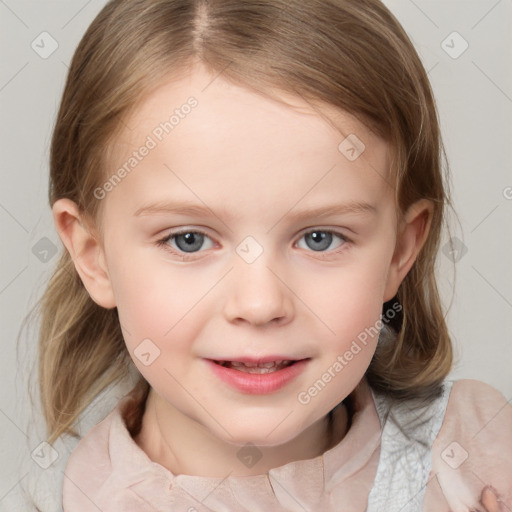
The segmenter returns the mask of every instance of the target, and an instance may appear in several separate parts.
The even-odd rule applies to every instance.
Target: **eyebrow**
[[[287,217],[293,220],[298,220],[311,217],[320,218],[337,215],[348,214],[375,214],[377,211],[375,207],[369,203],[358,201],[354,201],[347,203],[318,206],[295,211],[293,207],[286,213],[281,218]],[[134,214],[134,216],[144,216],[158,214],[179,214],[192,216],[207,217],[212,216],[219,217],[214,211],[207,206],[180,200],[174,201],[161,201],[149,204],[142,205]],[[225,207],[218,210],[219,215],[228,218],[234,217]]]

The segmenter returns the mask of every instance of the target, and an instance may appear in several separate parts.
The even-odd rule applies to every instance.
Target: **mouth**
[[[243,360],[221,360],[209,359],[205,360],[215,376],[231,387],[245,394],[267,394],[275,392],[291,383],[305,371],[311,358],[293,359],[281,356],[270,356],[263,358],[240,358]]]
[[[232,369],[247,373],[256,374],[264,374],[276,372],[293,365],[301,360],[277,360],[257,363],[255,362],[229,361],[223,360],[213,360],[213,362],[223,367]]]

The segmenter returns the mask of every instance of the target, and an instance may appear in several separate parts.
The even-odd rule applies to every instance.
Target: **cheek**
[[[317,331],[319,335],[317,339],[317,354],[320,358],[316,377],[324,382],[328,382],[327,392],[322,394],[317,403],[329,406],[332,401],[348,394],[357,384],[363,376],[372,358],[376,348],[380,329],[384,290],[387,271],[386,258],[370,254],[359,257],[345,266],[322,276],[317,275],[315,291],[303,297],[304,302],[318,315],[310,332]],[[314,385],[314,379],[307,385]]]
[[[316,292],[304,297],[304,302],[311,305],[317,315],[309,332],[318,334],[316,341],[318,361],[313,376],[307,379],[297,397],[298,401],[311,418],[316,418],[319,410],[325,413],[352,391],[364,375],[375,352],[380,329],[386,268],[381,262],[359,260],[357,264],[349,265],[317,281]]]
[[[120,322],[127,349],[136,367],[153,388],[162,392],[172,392],[179,397],[180,386],[175,385],[172,375],[180,381],[187,372],[194,341],[200,333],[201,325],[200,316],[205,314],[205,305],[200,299],[208,289],[204,281],[194,284],[187,278],[186,273],[170,269],[168,265],[145,262],[143,258],[124,258],[122,270],[119,266],[112,277]]]
[[[306,278],[303,284],[302,290],[310,290],[303,299],[306,304],[312,304],[311,308],[325,325],[326,335],[330,330],[334,332],[336,338],[340,337],[346,339],[348,335],[356,335],[358,329],[364,328],[376,322],[382,311],[387,269],[381,262],[373,260],[366,261],[362,259],[361,260],[315,277],[315,287],[311,287],[311,280]]]
[[[186,319],[205,292],[205,284],[199,280],[190,280],[185,272],[167,265],[162,261],[150,256],[150,251],[140,251],[138,255],[133,251],[131,256],[124,256],[120,258],[112,258],[112,266],[113,270],[110,274],[116,300],[117,308],[128,348],[133,348],[145,338],[153,340],[163,349],[168,340],[174,337],[175,333],[182,324],[181,320]]]

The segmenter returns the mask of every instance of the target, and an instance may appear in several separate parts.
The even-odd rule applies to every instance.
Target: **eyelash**
[[[156,241],[156,245],[163,248],[171,253],[180,257],[184,261],[190,261],[196,259],[195,255],[204,251],[198,251],[189,253],[183,252],[179,252],[175,249],[169,246],[167,243],[177,236],[190,233],[203,235],[204,237],[211,238],[208,234],[200,230],[185,229],[169,233],[163,238]],[[317,253],[322,258],[326,259],[334,255],[340,254],[346,250],[348,244],[352,244],[352,241],[340,232],[332,230],[315,228],[317,229],[311,229],[303,233],[298,240],[302,239],[303,237],[315,232],[329,233],[340,238],[342,242],[341,246],[336,249],[328,251],[317,251],[309,250],[309,252]],[[323,256],[324,253],[327,256]]]

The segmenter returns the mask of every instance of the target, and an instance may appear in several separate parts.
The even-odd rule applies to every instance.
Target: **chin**
[[[230,436],[224,431],[219,432],[217,428],[217,435],[221,435],[222,439],[226,442],[234,445],[241,446],[251,443],[257,446],[266,447],[271,447],[281,445],[291,441],[303,432],[297,425],[290,425],[284,426],[285,421],[280,426],[278,421],[269,421],[256,424],[249,422],[250,426],[246,425],[232,425],[228,429]]]

